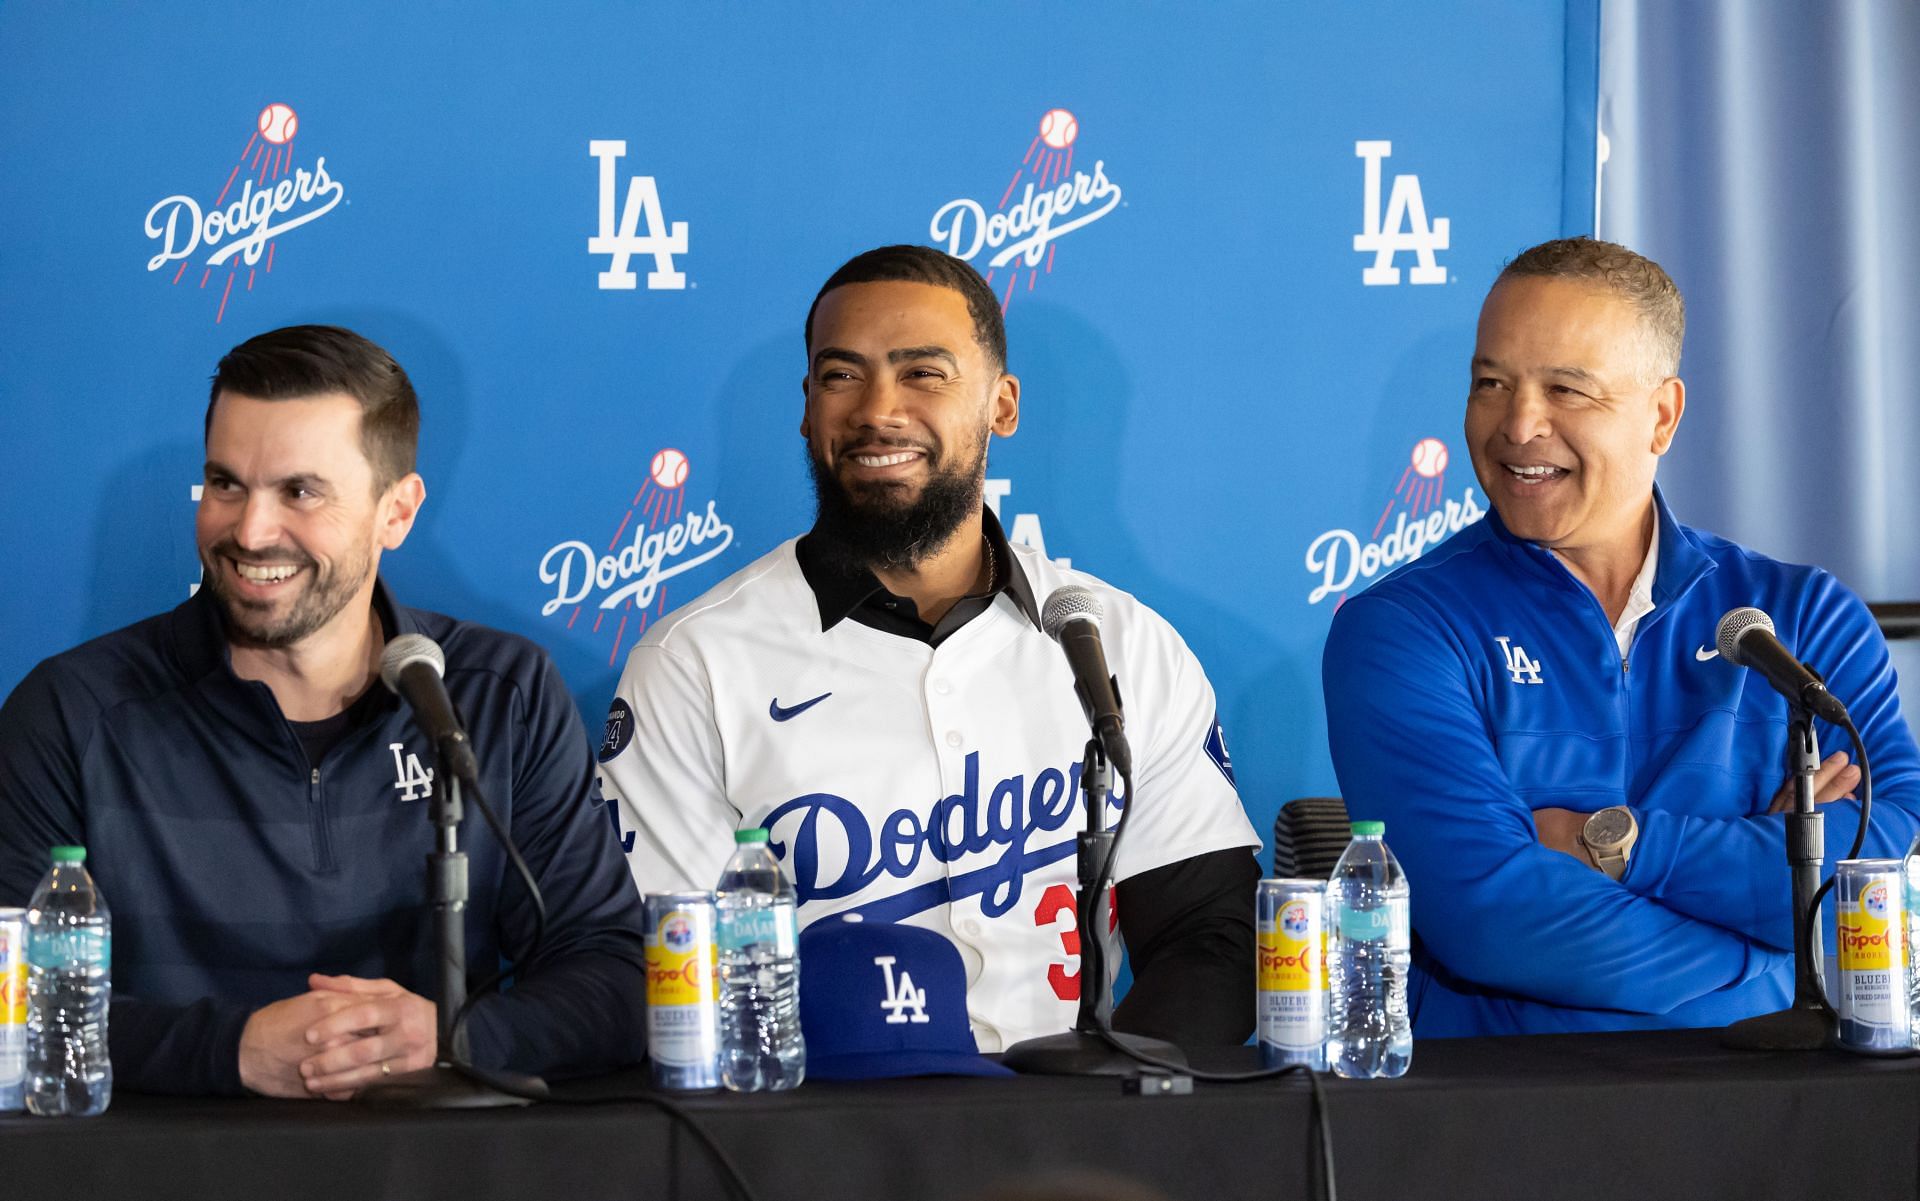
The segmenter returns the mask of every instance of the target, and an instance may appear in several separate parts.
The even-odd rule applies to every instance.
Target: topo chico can
[[[26,955],[26,910],[19,908],[0,908],[0,1113],[22,1111],[25,1103],[26,1034],[28,965]]]
[[[1905,1052],[1912,1044],[1907,997],[1909,954],[1903,863],[1894,859],[1841,860],[1836,869],[1835,889],[1838,900],[1838,991],[1839,1041],[1849,1049],[1868,1052]]]
[[[1269,879],[1258,882],[1256,896],[1257,970],[1257,1033],[1263,1061],[1269,1067],[1297,1064],[1325,1071],[1328,1004],[1325,916],[1326,881],[1310,879]]]
[[[647,893],[644,948],[647,982],[647,1036],[653,1083],[660,1088],[681,1091],[719,1089],[721,1045],[718,1020],[716,911],[712,892]]]

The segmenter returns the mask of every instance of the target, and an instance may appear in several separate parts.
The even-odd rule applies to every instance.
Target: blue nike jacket
[[[1547,550],[1512,536],[1495,513],[1345,603],[1335,616],[1322,663],[1331,749],[1341,788],[1354,818],[1379,819],[1410,880],[1416,943],[1410,996],[1417,1035],[1442,1036],[1716,1025],[1785,1006],[1792,998],[1791,906],[1783,816],[1765,813],[1785,776],[1787,704],[1760,676],[1715,654],[1717,622],[1728,609],[1751,605],[1770,613],[1784,646],[1821,672],[1859,726],[1873,769],[1873,805],[1863,856],[1899,856],[1920,828],[1920,751],[1901,713],[1887,647],[1863,602],[1822,569],[1779,563],[1724,539],[1677,524],[1656,488],[1660,541],[1651,612],[1640,620],[1624,659],[1599,601]],[[1530,812],[1550,806],[1589,812],[1619,804],[1633,808],[1641,833],[1620,883],[1538,842]],[[1857,827],[1857,802],[1825,804],[1826,870],[1847,853]],[[1816,722],[1821,754],[1850,749],[1844,730]],[[1826,901],[1826,947],[1833,950],[1832,899]]]
[[[381,689],[374,715],[312,764],[266,685],[233,674],[216,603],[206,590],[175,609],[43,661],[0,707],[0,905],[25,905],[54,844],[80,844],[113,916],[110,1048],[118,1084],[137,1091],[237,1094],[240,1033],[254,1008],[307,990],[308,971],[392,979],[428,999],[437,995],[437,959],[424,871],[434,840],[428,813],[432,748],[399,700]],[[374,600],[390,634],[425,633],[445,650],[447,687],[478,751],[481,785],[539,882],[546,910],[545,938],[535,952],[532,900],[468,794],[460,844],[469,857],[470,900],[464,923],[471,989],[510,959],[518,967],[515,987],[475,1002],[468,1024],[473,1059],[481,1065],[560,1074],[601,1071],[640,1059],[644,985],[641,906],[608,821],[578,712],[553,665],[534,644],[512,635],[392,603],[382,583]]]

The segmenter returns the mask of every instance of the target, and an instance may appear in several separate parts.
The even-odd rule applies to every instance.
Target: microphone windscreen
[[[1741,607],[1730,610],[1722,618],[1717,629],[1717,646],[1723,657],[1738,666],[1747,666],[1739,651],[1739,641],[1742,634],[1754,627],[1762,628],[1769,634],[1775,634],[1775,628],[1768,615],[1762,610],[1752,607]]]
[[[445,660],[443,651],[435,641],[421,634],[404,634],[388,642],[381,657],[380,671],[381,679],[389,689],[398,695],[402,671],[416,663],[427,663],[435,674],[444,677]]]
[[[1042,629],[1048,637],[1057,640],[1061,632],[1069,622],[1078,619],[1088,619],[1098,625],[1104,613],[1102,601],[1089,589],[1076,585],[1067,585],[1057,589],[1048,596],[1042,609]]]

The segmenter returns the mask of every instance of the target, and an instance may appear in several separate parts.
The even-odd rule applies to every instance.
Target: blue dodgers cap
[[[800,1015],[807,1046],[807,1078],[849,1080],[928,1075],[1011,1076],[1014,1072],[980,1056],[967,1016],[965,973],[957,948],[936,932],[906,925],[870,923],[853,915],[817,920],[802,933],[798,947],[801,969]]]

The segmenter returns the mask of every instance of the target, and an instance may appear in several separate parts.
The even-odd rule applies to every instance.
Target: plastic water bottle
[[[28,984],[26,1108],[40,1116],[94,1116],[106,1110],[112,1094],[112,1071],[108,1051],[108,1025],[110,994],[110,913],[84,866],[85,849],[77,846],[52,847],[52,867],[33,894],[27,913]]]
[[[1333,1071],[1347,1078],[1399,1077],[1409,1069],[1413,1043],[1406,991],[1410,964],[1410,894],[1405,874],[1384,841],[1384,822],[1352,822],[1353,840],[1337,862],[1328,886],[1329,974],[1330,1000],[1328,1058]]]
[[[805,1078],[805,1046],[799,1018],[798,926],[795,893],[767,845],[768,831],[758,828],[737,831],[736,849],[717,884],[719,1005],[722,1083],[730,1090],[743,1092],[794,1088]]]
[[[1912,945],[1907,956],[1906,978],[1910,1045],[1920,1045],[1920,835],[1916,837],[1906,851],[1903,863],[1904,890],[1903,897],[1908,926],[1908,937]],[[1828,979],[1838,979],[1833,974]]]

